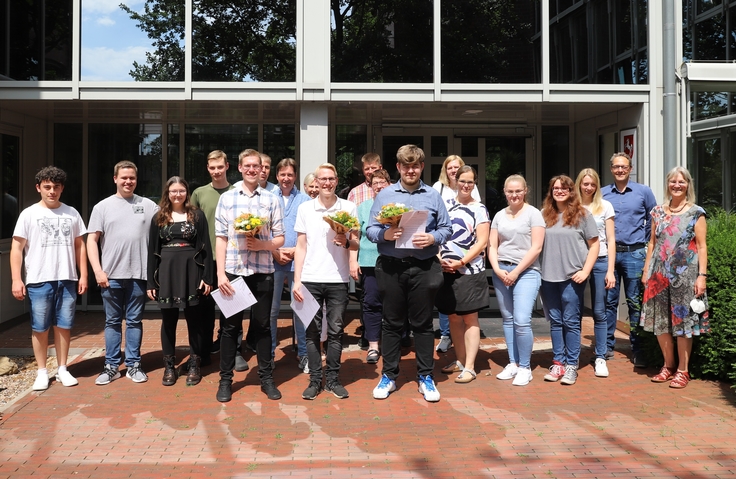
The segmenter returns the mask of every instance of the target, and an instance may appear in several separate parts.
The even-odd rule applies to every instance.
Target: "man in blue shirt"
[[[621,279],[623,279],[625,296],[629,312],[630,330],[630,338],[633,355],[632,360],[636,367],[646,367],[646,363],[636,337],[635,329],[638,325],[641,307],[641,278],[646,255],[646,246],[651,234],[651,221],[650,212],[656,205],[656,200],[650,188],[629,179],[632,167],[631,158],[625,153],[615,153],[611,159],[611,170],[614,177],[614,183],[602,188],[603,197],[613,205],[615,216],[616,259],[614,272],[617,284],[607,292],[606,309],[608,331],[606,359],[611,359],[613,355]]]
[[[397,168],[401,177],[399,182],[384,189],[376,197],[370,213],[371,221],[366,231],[368,238],[377,245],[379,257],[376,263],[375,273],[380,295],[383,302],[382,343],[383,370],[381,380],[373,392],[374,399],[385,399],[396,388],[395,381],[399,371],[401,337],[407,316],[414,334],[418,375],[419,391],[429,403],[439,401],[440,397],[432,376],[434,366],[433,299],[443,283],[443,274],[438,258],[439,246],[449,240],[452,230],[448,213],[439,193],[421,181],[421,175],[424,168],[424,151],[415,145],[404,145],[397,152]],[[385,204],[401,203],[417,211],[422,210],[429,211],[425,233],[415,234],[411,240],[415,249],[396,249],[396,241],[403,234],[402,227],[381,224],[376,219]]]

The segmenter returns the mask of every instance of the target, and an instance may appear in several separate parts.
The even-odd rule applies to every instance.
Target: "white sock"
[[[65,365],[60,365],[58,368],[58,372],[62,372],[67,371],[67,366]]]
[[[39,368],[37,374],[39,376],[44,375],[48,375],[48,372],[46,368]]]

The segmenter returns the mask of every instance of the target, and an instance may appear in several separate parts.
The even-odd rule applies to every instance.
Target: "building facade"
[[[663,138],[663,3],[643,0],[419,0],[350,2],[321,0],[149,0],[123,9],[129,18],[151,41],[144,60],[129,65],[129,78],[123,80],[87,73],[104,62],[104,50],[83,42],[96,3],[91,0],[0,0],[0,130],[1,180],[4,188],[0,264],[0,322],[27,311],[10,293],[9,257],[10,239],[18,210],[37,200],[32,176],[43,166],[54,163],[70,173],[62,200],[78,209],[86,221],[95,203],[114,192],[111,167],[120,160],[132,160],[140,167],[137,193],[158,200],[167,177],[180,174],[195,187],[208,182],[204,159],[209,151],[222,148],[234,165],[240,150],[253,147],[277,160],[290,156],[298,161],[300,179],[327,160],[338,166],[342,188],[360,180],[356,170],[361,156],[370,150],[380,153],[389,172],[395,172],[395,152],[402,144],[415,143],[427,153],[424,182],[435,182],[447,154],[458,154],[480,171],[478,188],[490,210],[503,207],[502,181],[512,173],[522,173],[530,184],[532,204],[540,204],[550,177],[562,173],[573,176],[584,167],[597,168],[605,182],[612,180],[607,166],[611,153],[625,149],[634,153],[636,180],[650,185],[662,199],[665,168]],[[678,67],[684,60],[697,70],[679,76],[677,164],[688,165],[695,174],[701,203],[731,208],[736,202],[733,191],[736,119],[732,62],[736,53],[736,1],[675,1]],[[94,288],[79,301],[82,308],[101,308],[100,292]],[[715,74],[704,68],[713,65],[724,70]],[[237,180],[237,168],[230,168],[231,179]]]

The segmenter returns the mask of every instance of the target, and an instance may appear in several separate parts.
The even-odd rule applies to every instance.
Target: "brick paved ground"
[[[48,477],[61,478],[235,477],[452,478],[560,478],[659,477],[704,478],[736,476],[736,423],[733,392],[727,384],[697,380],[680,392],[648,381],[654,370],[635,370],[622,351],[609,364],[610,378],[595,378],[588,363],[592,333],[589,317],[585,321],[585,345],[578,384],[568,387],[542,380],[551,359],[548,338],[538,333],[533,361],[534,379],[528,387],[515,387],[494,377],[506,362],[506,352],[498,348],[501,338],[485,338],[477,362],[478,380],[462,386],[438,370],[453,358],[452,351],[438,360],[435,371],[442,400],[435,404],[426,404],[416,390],[413,353],[404,354],[398,390],[385,401],[374,401],[370,394],[379,377],[380,366],[364,364],[364,353],[352,345],[344,352],[341,379],[352,395],[344,401],[324,392],[313,402],[300,399],[308,377],[297,370],[286,321],[280,322],[281,345],[277,353],[276,379],[284,398],[269,402],[259,390],[256,370],[236,374],[233,401],[223,405],[214,400],[219,375],[213,366],[205,369],[206,378],[197,387],[186,387],[183,380],[168,389],[160,384],[162,372],[157,320],[146,321],[143,363],[151,381],[137,385],[124,378],[105,386],[94,386],[94,380],[103,365],[101,314],[80,315],[71,346],[80,352],[69,369],[81,383],[70,389],[55,383],[44,393],[31,393],[6,410],[0,426],[0,478]],[[20,325],[0,334],[0,348],[30,348],[28,325]],[[348,343],[355,343],[355,321],[350,322]],[[186,331],[181,321],[179,345],[185,344]]]

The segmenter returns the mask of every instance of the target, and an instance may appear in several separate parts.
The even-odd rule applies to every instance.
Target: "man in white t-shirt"
[[[306,329],[306,342],[310,382],[303,394],[303,399],[314,400],[322,389],[322,361],[320,347],[321,319],[325,315],[327,326],[327,342],[325,380],[325,389],[341,399],[348,398],[348,392],[339,382],[339,373],[342,349],[343,319],[348,301],[349,265],[349,250],[359,250],[359,238],[350,239],[350,234],[338,234],[323,220],[323,216],[330,216],[343,211],[357,219],[357,209],[354,203],[338,198],[335,193],[338,179],[335,167],[331,164],[326,163],[319,166],[315,174],[320,190],[318,197],[299,205],[294,229],[298,234],[294,260],[294,279],[293,296],[296,301],[304,301],[303,287],[310,293],[321,307]]]
[[[70,340],[70,332],[73,325],[77,295],[87,291],[87,260],[83,236],[86,232],[83,221],[77,210],[60,201],[67,175],[64,171],[56,167],[48,166],[39,171],[35,177],[36,188],[41,197],[40,201],[22,211],[18,218],[13,234],[10,260],[13,297],[22,301],[28,296],[31,308],[32,343],[38,370],[32,389],[38,391],[48,389],[49,379],[47,370],[48,330],[53,326],[58,369],[55,380],[68,387],[79,383],[67,370],[67,362]],[[22,277],[22,268],[25,253],[25,284]]]

